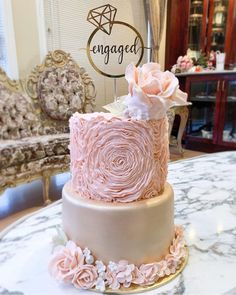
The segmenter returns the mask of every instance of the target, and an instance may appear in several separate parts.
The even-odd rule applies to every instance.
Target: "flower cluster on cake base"
[[[109,290],[118,290],[141,286],[145,287],[153,285],[165,277],[167,277],[176,273],[185,260],[187,253],[183,232],[183,228],[180,226],[175,226],[175,235],[169,248],[169,252],[161,261],[139,265],[135,265],[130,262],[125,260],[121,260],[117,262],[110,261],[107,265],[101,261],[96,259],[88,248],[82,249],[72,241],[67,241],[64,245],[60,245],[55,248],[53,255],[49,264],[49,273],[57,280],[64,283],[73,284],[75,288],[82,289],[95,289],[103,292]]]

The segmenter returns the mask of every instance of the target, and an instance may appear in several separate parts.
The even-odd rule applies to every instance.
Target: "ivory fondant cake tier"
[[[144,263],[150,263],[160,260],[169,253],[169,248],[174,236],[174,216],[173,191],[170,185],[166,184],[162,194],[153,198],[125,204],[121,203],[109,203],[83,199],[79,194],[74,191],[70,182],[63,187],[63,228],[70,240],[72,240],[83,248],[89,247],[95,257],[107,264],[111,261],[115,261],[126,260],[136,265],[140,265]]]
[[[182,228],[174,226],[174,195],[171,186],[166,182],[169,151],[168,146],[168,125],[165,111],[172,105],[185,103],[186,97],[178,88],[178,81],[174,75],[168,72],[161,72],[158,64],[151,63],[137,69],[133,64],[127,67],[126,78],[129,83],[129,95],[105,107],[112,113],[74,114],[70,120],[70,136],[71,180],[63,187],[63,228],[66,235],[67,243],[59,247],[50,262],[49,269],[52,276],[65,283],[71,283],[78,289],[96,289],[102,291],[110,291],[122,292],[129,288],[151,286],[171,275],[177,273],[182,266],[186,256],[186,251]]]

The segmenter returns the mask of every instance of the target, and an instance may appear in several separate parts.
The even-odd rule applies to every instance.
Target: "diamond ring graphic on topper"
[[[89,11],[88,15],[87,20],[95,26],[100,30],[109,35],[111,34],[112,27],[115,20],[116,12],[117,14],[117,9],[111,5],[109,4],[105,5],[103,5],[99,7],[93,9]]]

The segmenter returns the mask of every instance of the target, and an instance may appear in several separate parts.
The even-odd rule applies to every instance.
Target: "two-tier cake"
[[[63,187],[63,229],[68,239],[66,245],[58,247],[52,258],[49,267],[50,273],[57,279],[66,283],[71,283],[78,289],[121,290],[138,286],[149,286],[155,284],[164,277],[173,274],[179,269],[185,258],[186,252],[182,229],[174,225],[174,195],[170,184],[166,183],[169,153],[168,146],[168,124],[165,111],[172,106],[186,103],[186,95],[179,90],[177,78],[171,72],[161,72],[158,64],[151,63],[138,68],[131,64],[126,71],[126,78],[129,84],[129,95],[119,101],[115,102],[108,107],[113,113],[74,114],[70,120],[70,130],[71,180]]]

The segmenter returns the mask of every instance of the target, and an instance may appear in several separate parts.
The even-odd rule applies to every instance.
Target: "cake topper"
[[[125,22],[115,20],[117,12],[117,8],[109,4],[106,4],[90,10],[87,17],[87,20],[96,27],[89,37],[87,45],[87,52],[88,58],[91,64],[96,71],[101,74],[108,77],[115,78],[123,77],[125,74],[125,68],[132,60],[137,67],[142,61],[144,50],[144,43],[140,33],[131,25]]]
[[[109,4],[101,6],[100,6],[91,10],[90,10],[88,15],[87,20],[105,33],[109,35],[111,34],[112,27],[114,22],[117,11],[117,9]]]

